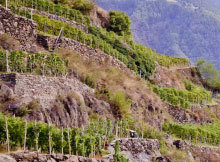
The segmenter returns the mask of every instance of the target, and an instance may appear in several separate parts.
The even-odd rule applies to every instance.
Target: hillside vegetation
[[[214,64],[219,70],[220,68],[218,63],[220,59],[219,55],[220,51],[219,45],[220,41],[220,34],[219,4],[219,0],[179,0],[175,1],[157,0],[153,1],[139,0],[97,0],[96,2],[102,7],[108,10],[121,10],[126,12],[130,16],[133,23],[132,28],[132,32],[135,40],[140,43],[155,49],[160,53],[172,56],[177,56],[186,57],[195,63],[199,57]]]
[[[90,12],[95,12],[96,4],[89,0],[77,0],[73,1],[67,0],[35,0],[15,1],[8,1],[8,6],[14,14],[19,15],[36,23],[37,37],[55,38],[57,47],[42,49],[41,44],[37,44],[37,52],[29,52],[15,49],[19,42],[7,34],[0,34],[0,72],[4,73],[0,85],[0,149],[16,151],[21,148],[52,154],[51,152],[88,157],[102,157],[111,153],[106,149],[115,139],[113,161],[118,162],[128,162],[127,157],[121,153],[118,139],[127,139],[132,132],[136,133],[138,137],[158,142],[158,155],[162,154],[162,158],[167,161],[173,161],[177,160],[184,161],[189,159],[187,152],[192,152],[197,157],[196,151],[201,150],[199,146],[211,146],[218,151],[220,139],[219,125],[220,121],[219,106],[220,101],[218,92],[220,83],[218,71],[213,68],[212,64],[199,60],[197,66],[192,68],[187,58],[162,55],[152,49],[134,41],[132,37],[131,20],[124,12],[112,10],[109,14],[109,23],[106,28],[92,26],[89,18]],[[55,80],[55,86],[62,85],[67,86],[64,80],[70,79],[80,90],[71,89],[67,92],[56,92],[56,88],[49,92],[46,87],[37,89],[40,93],[57,93],[56,99],[46,101],[39,96],[39,103],[36,98],[29,103],[30,98],[23,96],[16,96],[16,80],[6,79],[7,73],[23,73],[20,75],[38,75],[44,78],[58,78],[59,82]],[[159,19],[167,14],[171,17],[177,16],[168,12],[164,15],[166,4],[177,12],[184,12],[179,5],[176,11],[176,5],[172,3],[167,4],[167,1],[149,1],[145,3],[141,1],[132,1],[126,4],[133,9],[143,4],[143,9],[152,10],[149,4],[159,5],[155,11],[148,12]],[[59,46],[64,41],[73,41],[80,50],[63,49]],[[156,81],[162,79],[166,80],[179,80],[180,86],[161,84]],[[174,141],[187,140],[187,150],[176,147]],[[137,18],[141,17],[150,24],[154,24],[154,20],[140,12]],[[158,69],[166,71],[167,77],[156,75]],[[83,26],[86,30],[81,29],[69,23],[70,21]],[[60,121],[65,121],[67,116],[71,124],[62,125]],[[38,122],[40,115],[44,116],[46,123]],[[163,31],[160,36],[166,37],[167,33]],[[0,0],[0,5],[5,5],[5,0]],[[51,123],[49,117],[58,119]],[[153,80],[148,79],[154,75],[158,77]],[[185,79],[179,79],[178,75],[184,75]],[[32,12],[31,7],[41,12]],[[159,157],[150,157],[153,162]],[[175,71],[176,79],[170,74]],[[126,1],[112,1],[121,4]],[[48,14],[57,15],[51,19]],[[31,87],[30,91],[34,94],[35,89]],[[173,43],[167,38],[166,43]],[[58,35],[61,35],[61,40],[57,39]],[[190,149],[196,148],[195,153]],[[31,84],[29,79],[26,84]],[[77,128],[77,123],[82,128]],[[155,43],[159,40],[155,37]],[[90,51],[94,52],[91,57]],[[47,104],[46,108],[41,106]],[[23,87],[21,94],[25,89]],[[214,151],[210,156],[216,153]]]

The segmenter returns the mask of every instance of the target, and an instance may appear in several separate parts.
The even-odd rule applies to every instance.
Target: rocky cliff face
[[[17,110],[23,105],[27,106],[34,103],[32,102],[37,102],[32,110],[26,117],[26,118],[30,120],[34,120],[43,121],[48,123],[52,123],[59,126],[68,127],[72,127],[76,126],[80,127],[88,122],[88,112],[95,112],[101,115],[111,117],[111,110],[109,104],[103,101],[98,100],[94,96],[94,90],[85,85],[75,78],[70,79],[59,77],[49,77],[29,75],[19,74],[0,74],[1,88],[1,93],[5,100],[4,106],[6,110],[16,115]]]

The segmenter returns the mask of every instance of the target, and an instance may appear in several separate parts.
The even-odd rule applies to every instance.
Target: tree
[[[130,16],[127,16],[125,12],[116,11],[112,10],[111,12],[110,10],[110,21],[109,25],[108,30],[113,31],[119,35],[124,36],[122,35],[126,35],[131,36],[130,25],[131,25],[131,21],[129,17]]]
[[[207,83],[210,87],[216,88],[220,88],[220,76],[219,71],[214,68],[214,65],[201,59],[198,59],[197,64],[198,69],[203,78]]]

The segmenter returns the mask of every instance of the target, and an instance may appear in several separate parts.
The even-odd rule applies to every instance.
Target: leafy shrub
[[[93,78],[89,77],[91,76],[86,76],[85,80],[85,84],[86,84],[92,88],[96,88],[96,83]]]
[[[71,6],[72,8],[80,11],[85,14],[89,14],[93,9],[95,5],[91,0],[77,0],[73,1]]]
[[[198,59],[197,66],[200,73],[203,78],[207,84],[208,86],[218,89],[220,89],[220,75],[219,71],[215,69],[213,64],[210,63],[205,61],[205,60]]]
[[[118,109],[119,113],[120,116],[121,114],[122,118],[128,118],[130,115],[131,100],[129,99],[127,99],[127,98],[124,93],[125,92],[120,91],[116,93],[111,95],[110,97],[110,101],[114,107],[115,106]]]
[[[127,16],[125,12],[116,11],[112,10],[109,14],[110,14],[110,21],[108,29],[109,30],[113,31],[119,35],[131,35],[130,26],[131,25],[131,21],[129,17]]]
[[[114,149],[115,150],[115,154],[113,155],[114,159],[114,162],[128,162],[129,160],[125,158],[123,154],[121,153],[120,152],[120,142],[118,141],[116,141]]]

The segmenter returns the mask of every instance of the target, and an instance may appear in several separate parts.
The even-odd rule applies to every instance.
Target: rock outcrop
[[[143,139],[136,138],[132,139],[119,139],[120,145],[120,149],[123,154],[128,158],[130,162],[150,162],[154,160],[158,160],[161,162],[165,161],[163,162],[169,161],[169,160],[162,156],[159,150],[160,148],[159,141],[155,139]],[[115,144],[116,141],[115,141],[111,143],[108,149],[114,154],[113,152],[113,148]]]
[[[88,114],[92,113],[96,113],[104,117],[112,118],[112,115],[110,105],[104,101],[98,100],[94,95],[94,90],[85,85],[75,78],[70,79],[61,77],[50,77],[30,75],[20,74],[0,74],[0,78],[1,84],[0,89],[1,93],[1,97],[3,97],[4,105],[4,109],[9,112],[16,115],[18,114],[17,112],[21,106],[31,107],[31,111],[25,118],[29,120],[34,120],[41,121],[54,124],[58,126],[67,127],[73,127],[75,126],[80,127],[88,122]]]

